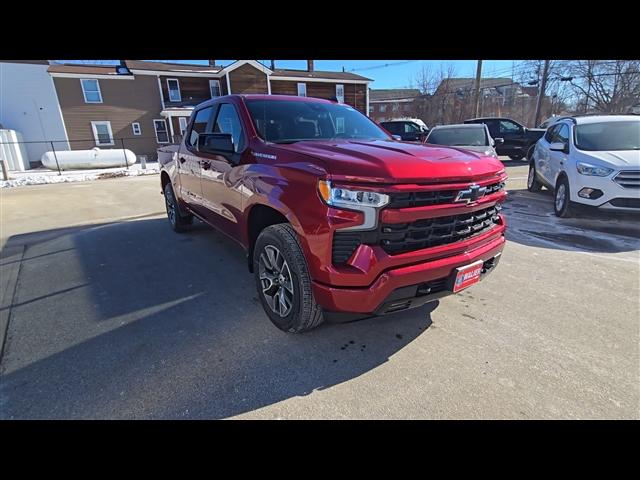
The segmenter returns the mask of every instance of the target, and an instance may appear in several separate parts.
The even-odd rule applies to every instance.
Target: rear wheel
[[[523,157],[523,155],[517,154],[513,155],[509,155],[509,158],[512,160],[521,160]]]
[[[573,204],[570,200],[570,192],[569,183],[567,177],[564,175],[558,179],[555,190],[554,197],[554,211],[557,216],[563,218],[568,218],[573,215],[572,208]]]
[[[539,192],[542,188],[542,184],[537,177],[537,173],[535,165],[535,162],[532,158],[529,165],[529,169],[527,181],[527,189],[531,192]]]
[[[310,278],[304,255],[296,233],[289,224],[276,224],[265,228],[258,237],[254,250],[254,272],[259,298],[266,313],[274,325],[285,332],[300,333],[313,329],[322,323],[323,319],[322,311],[315,301],[312,291]]]
[[[179,210],[179,209],[171,183],[167,183],[164,188],[165,205],[169,222],[173,230],[177,232],[184,232],[193,221],[193,215],[183,216]]]

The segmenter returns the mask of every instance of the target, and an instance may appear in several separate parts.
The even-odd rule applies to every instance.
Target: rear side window
[[[211,125],[213,106],[211,106],[198,111],[195,116],[187,141],[188,145],[195,147],[197,146],[198,138],[199,134],[204,133],[211,133],[212,130]]]

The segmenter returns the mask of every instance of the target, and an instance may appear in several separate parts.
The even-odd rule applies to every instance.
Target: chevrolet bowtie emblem
[[[459,191],[459,192],[454,202],[464,202],[468,203],[476,201],[484,196],[486,192],[487,188],[476,185],[472,185],[467,189]]]

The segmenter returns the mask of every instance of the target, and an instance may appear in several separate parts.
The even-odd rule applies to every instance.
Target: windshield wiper
[[[278,144],[291,144],[299,142],[301,140],[296,140],[290,139],[292,140],[275,140],[271,141],[271,143]]]

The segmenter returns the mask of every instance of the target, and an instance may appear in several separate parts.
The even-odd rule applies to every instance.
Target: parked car
[[[399,119],[382,122],[379,124],[390,133],[401,137],[402,141],[414,141],[423,142],[429,131],[427,126],[421,119]]]
[[[592,116],[564,118],[551,126],[536,146],[530,163],[527,186],[529,191],[536,192],[544,186],[554,191],[554,211],[558,217],[571,217],[574,204],[588,205],[605,210],[640,212],[640,118],[632,115],[599,115]]]
[[[194,108],[182,144],[160,148],[158,154],[161,170],[160,178],[170,225],[176,232],[184,232],[195,216],[222,231],[246,249],[249,269],[255,275],[258,297],[268,317],[279,328],[288,332],[302,332],[317,326],[326,318],[346,320],[396,312],[424,304],[474,285],[497,265],[505,242],[505,224],[499,208],[506,197],[504,186],[506,175],[502,162],[483,154],[445,147],[429,149],[422,145],[396,141],[369,118],[347,105],[306,97],[272,95],[230,95],[206,101]]]
[[[504,142],[496,147],[497,155],[506,155],[515,160],[520,160],[524,158],[529,158],[535,144],[545,133],[545,129],[535,128],[528,128],[513,120],[506,118],[491,118],[480,118],[465,120],[464,123],[482,123],[486,124],[492,137],[495,138],[503,138]]]
[[[429,144],[443,145],[463,148],[469,150],[480,152],[487,156],[498,157],[494,147],[503,143],[503,138],[493,139],[490,134],[485,124],[451,124],[453,125],[438,126],[431,129],[424,143]]]

